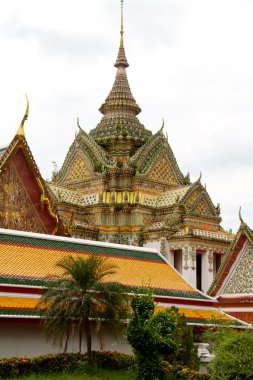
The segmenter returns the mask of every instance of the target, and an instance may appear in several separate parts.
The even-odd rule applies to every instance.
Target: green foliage
[[[163,370],[164,376],[166,380],[180,380],[178,379],[185,380],[210,380],[210,375],[208,374],[204,374],[200,373],[197,371],[187,367],[185,367],[177,363],[174,363],[173,365],[166,361],[164,361],[163,364]]]
[[[151,295],[146,296],[134,296],[131,303],[133,311],[133,315],[128,325],[127,336],[128,341],[134,350],[137,362],[138,374],[138,379],[149,380],[154,380],[160,378],[162,375],[162,359],[167,355],[175,351],[177,347],[171,336],[172,333],[175,327],[175,317],[166,312],[160,312],[155,315],[153,315],[155,306]]]
[[[96,322],[98,332],[101,328],[101,319],[115,334],[121,332],[123,326],[122,319],[126,319],[128,314],[128,299],[125,287],[119,283],[111,282],[104,282],[105,278],[115,273],[115,266],[108,264],[107,259],[94,255],[85,259],[81,257],[76,258],[72,257],[67,257],[56,264],[64,272],[59,276],[54,276],[55,281],[49,283],[48,288],[42,296],[39,306],[43,320],[43,324],[45,336],[54,343],[62,346],[65,341],[64,353],[66,352],[69,338],[73,333],[77,331],[79,335],[79,350],[81,353],[81,346],[83,333],[85,334],[87,346],[87,354],[91,355],[91,319]]]
[[[168,313],[173,315],[176,320],[176,327],[172,333],[172,337],[176,343],[178,347],[177,351],[174,352],[167,357],[167,360],[175,365],[175,363],[179,363],[180,365],[188,367],[192,369],[199,370],[200,361],[197,353],[197,349],[194,345],[194,339],[192,327],[187,325],[187,320],[184,314],[179,313],[178,309],[172,306]]]
[[[230,330],[224,331],[225,330],[215,333],[213,338],[215,357],[211,363],[210,363],[211,379],[220,380],[253,380],[253,335],[252,331],[244,332],[239,332]]]
[[[31,358],[18,358],[4,359],[0,360],[0,378],[11,378],[34,374],[36,375],[41,374],[46,374],[59,373],[63,371],[68,373],[73,371],[86,372],[86,368],[98,368],[119,370],[123,370],[127,371],[133,368],[135,364],[135,358],[131,355],[127,355],[114,352],[97,352],[93,351],[91,354],[91,362],[87,363],[87,355],[75,354],[66,354],[48,355]]]

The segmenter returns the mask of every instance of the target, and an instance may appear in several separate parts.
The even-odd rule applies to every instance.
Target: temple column
[[[202,255],[202,289],[205,293],[208,290],[213,280],[214,272],[213,273],[214,256],[213,252],[211,249],[207,249]]]
[[[182,271],[182,275],[189,283],[195,287],[196,287],[196,248],[193,246],[189,245],[185,245],[183,248],[182,253],[183,262]]]

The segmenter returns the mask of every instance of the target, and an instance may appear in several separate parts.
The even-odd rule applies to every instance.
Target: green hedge
[[[79,354],[57,354],[55,355],[48,355],[31,358],[13,358],[0,360],[0,378],[4,378],[17,377],[32,374],[46,374],[65,371],[67,372],[71,372],[83,366],[87,361],[87,356]],[[135,361],[133,356],[114,352],[92,352],[92,364],[101,368],[116,369],[121,369],[126,370],[132,368],[134,365]]]
[[[54,355],[46,355],[33,358],[20,358],[0,359],[0,379],[4,379],[18,377],[25,375],[36,374],[47,374],[59,372],[72,372],[79,369],[85,369],[85,365],[87,364],[87,356],[79,354],[58,354]],[[123,370],[129,370],[135,368],[135,359],[133,355],[128,355],[115,352],[102,352],[92,351],[91,364],[97,367],[106,369]],[[165,379],[172,380],[206,380],[210,379],[210,375],[201,374],[196,371],[177,365],[173,366],[167,362],[163,362],[164,375]]]

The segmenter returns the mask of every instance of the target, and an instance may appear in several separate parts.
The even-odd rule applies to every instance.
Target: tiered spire
[[[114,65],[114,66],[118,68],[118,67],[122,66],[126,68],[129,66],[129,65],[126,58],[124,46],[124,40],[123,35],[124,35],[123,16],[123,1],[125,0],[121,0],[121,20],[120,39],[120,45],[118,54],[117,59]]]
[[[116,61],[114,65],[117,69],[116,77],[111,91],[99,110],[104,115],[97,127],[90,132],[91,136],[100,144],[106,146],[115,142],[115,140],[123,136],[129,140],[134,140],[137,147],[143,144],[151,134],[151,132],[146,130],[136,117],[141,111],[131,92],[126,73],[126,69],[129,65],[126,56],[124,46],[124,41],[123,37],[124,33],[123,18],[123,0],[121,0],[121,17],[120,40],[120,45]]]

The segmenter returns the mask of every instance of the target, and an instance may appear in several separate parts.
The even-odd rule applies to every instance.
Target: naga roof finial
[[[196,182],[200,183],[202,178],[202,172],[200,170],[200,175]]]
[[[242,219],[241,212],[241,205],[239,208],[239,217],[241,224],[245,224],[244,220]]]
[[[23,137],[24,135],[24,124],[28,117],[29,113],[29,101],[26,93],[25,95],[27,103],[26,108],[26,109],[25,113],[18,130],[17,133],[18,136]]]

